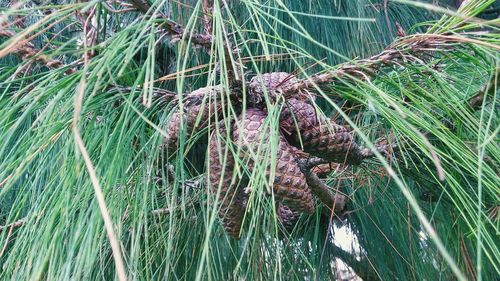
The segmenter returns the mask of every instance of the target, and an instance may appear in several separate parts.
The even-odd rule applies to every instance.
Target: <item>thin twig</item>
[[[4,229],[9,229],[6,237],[5,242],[1,250],[0,251],[0,258],[2,257],[6,250],[9,243],[9,241],[14,229],[15,228],[19,227],[25,224],[27,220],[27,217],[24,218],[12,223],[5,226],[0,226],[0,232]]]
[[[306,174],[306,180],[312,192],[317,196],[319,200],[329,208],[333,210],[336,214],[340,214],[345,208],[348,200],[347,196],[344,195],[338,192],[332,192],[329,186],[324,183],[315,173],[311,172]]]
[[[202,47],[209,51],[212,44],[212,37],[209,35],[205,35],[193,32],[187,32],[183,26],[171,20],[165,15],[160,13],[157,17],[163,20],[159,27],[165,29],[162,31],[169,35],[174,36],[181,38],[185,33],[186,38],[190,38],[191,42],[196,45]],[[150,17],[149,12],[152,6],[145,0],[130,0],[131,4],[140,11]]]
[[[96,29],[97,27],[91,22],[95,19],[96,5],[90,11],[82,12],[76,10],[76,15],[77,19],[81,22],[83,28],[83,32],[84,40],[87,40],[86,44],[87,48],[91,48],[96,44],[98,32]],[[95,49],[85,49],[83,56],[84,61],[87,61],[95,55]]]
[[[211,21],[208,17],[205,21],[205,26],[209,25],[210,27],[205,34],[201,34],[187,30],[180,24],[170,19],[165,15],[160,13],[157,17],[163,21],[160,25],[164,32],[171,36],[174,36],[178,38],[189,38],[191,43],[203,49],[208,53],[210,53],[213,42],[213,37],[211,25]],[[226,68],[228,83],[231,89],[231,92],[237,92],[241,91],[242,68],[239,65],[239,63],[233,62],[233,57],[238,53],[237,49],[233,49],[226,31],[222,25],[222,27],[225,39],[225,43],[223,47],[224,61]],[[148,16],[152,6],[144,0],[130,0],[133,6]],[[213,13],[213,0],[203,0],[206,5],[206,9],[211,9]]]
[[[45,66],[50,69],[54,69],[68,67],[64,63],[59,60],[51,58],[45,55],[41,54],[41,51],[35,47],[33,43],[25,40],[22,44],[18,44],[11,52],[20,57],[24,61],[32,59],[37,62]],[[0,29],[0,37],[7,37],[12,38],[16,37],[16,33],[5,29]],[[70,67],[64,72],[67,74],[71,74],[77,71],[75,68]]]
[[[5,229],[12,228],[16,228],[20,227],[26,223],[27,221],[27,217],[26,217],[19,220],[9,224],[2,226],[0,224],[0,231],[4,230]]]
[[[202,3],[203,16],[204,24],[204,28],[205,34],[210,35],[212,35],[212,23],[211,14],[213,10],[213,0],[203,0]]]

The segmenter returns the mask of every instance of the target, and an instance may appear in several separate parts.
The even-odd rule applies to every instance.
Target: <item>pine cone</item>
[[[308,187],[304,176],[295,160],[293,149],[281,135],[278,141],[278,147],[275,173],[275,177],[273,183],[273,191],[277,198],[285,204],[298,211],[312,213],[314,210],[314,204],[311,193]],[[263,125],[266,115],[264,111],[251,108],[246,111],[245,119],[241,120],[244,114],[240,117],[239,124],[239,128],[236,123],[233,133],[233,140],[238,143],[240,150],[240,158],[249,160],[249,168],[253,170],[255,159],[249,158],[257,153],[260,143],[266,144],[269,137],[269,129],[265,130]],[[270,170],[269,167],[266,171],[266,175],[269,176]],[[257,161],[266,161],[263,159]]]
[[[364,157],[364,151],[355,142],[350,132],[344,127],[337,124],[331,124],[324,116],[317,114],[315,108],[308,102],[293,98],[288,99],[280,115],[280,127],[286,132],[287,138],[292,145],[299,147],[303,145],[304,151],[312,155],[320,157],[332,162],[352,164],[360,164]]]
[[[264,101],[264,94],[266,91],[269,95],[269,97],[272,101],[276,100],[277,93],[274,91],[278,88],[282,86],[291,84],[297,81],[296,77],[292,74],[284,72],[273,72],[271,73],[267,73],[255,76],[251,79],[248,85],[249,91],[249,95],[248,100],[250,105],[256,106],[260,104]]]
[[[288,232],[292,232],[300,217],[300,212],[297,211],[292,209],[288,206],[283,204],[284,203],[279,203],[278,206],[277,211],[278,219],[280,222]]]
[[[183,121],[182,128],[186,128],[185,129],[187,139],[192,134],[207,125],[209,120],[211,120],[215,112],[220,110],[221,106],[220,101],[216,103],[216,98],[221,91],[220,86],[210,87],[201,88],[192,92],[185,97],[183,101],[184,103],[182,121]],[[165,145],[170,149],[176,149],[179,144],[179,135],[181,132],[181,112],[177,111],[171,117],[168,122],[166,131],[168,136],[164,140]]]
[[[232,152],[227,150],[226,143],[217,136],[215,131],[211,137],[209,143],[208,161],[209,173],[209,181],[213,195],[219,194],[218,198],[219,214],[223,225],[227,233],[235,239],[239,239],[240,230],[242,226],[243,219],[246,207],[246,195],[243,189],[236,183],[232,181],[235,161]],[[223,122],[221,122],[219,131],[223,137],[226,133]]]

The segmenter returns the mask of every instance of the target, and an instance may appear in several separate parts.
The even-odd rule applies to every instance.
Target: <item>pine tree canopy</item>
[[[0,0],[0,280],[462,280],[498,280],[500,273],[500,148],[499,144],[500,2],[493,0],[122,0],[79,1],[59,0]]]

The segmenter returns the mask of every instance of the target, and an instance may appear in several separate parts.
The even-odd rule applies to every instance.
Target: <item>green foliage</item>
[[[162,35],[161,18],[144,17],[138,12],[114,13],[101,1],[41,5],[34,2],[22,2],[24,9],[9,8],[3,1],[0,12],[11,20],[24,15],[26,27],[14,26],[15,34],[35,35],[32,41],[42,54],[65,64],[62,68],[48,68],[46,64],[18,58],[13,48],[3,56],[6,49],[21,38],[0,38],[0,227],[0,252],[0,279],[33,280],[87,280],[116,278],[115,262],[92,183],[80,149],[76,148],[73,125],[77,93],[84,91],[82,109],[77,126],[94,167],[110,213],[130,280],[253,280],[334,279],[340,258],[362,277],[386,280],[446,280],[454,278],[493,280],[500,272],[500,254],[498,248],[499,219],[498,136],[499,126],[497,86],[489,90],[479,110],[472,110],[467,103],[500,68],[498,21],[473,19],[495,1],[473,0],[455,13],[433,5],[410,1],[382,1],[281,1],[214,1],[212,54],[194,46],[187,33],[184,41]],[[184,139],[181,151],[164,153],[160,149],[165,125],[176,107],[152,96],[157,87],[183,93],[203,86],[220,84],[229,89],[224,45],[230,39],[240,51],[228,61],[234,65],[244,62],[247,72],[290,71],[304,77],[373,55],[395,40],[395,20],[402,25],[410,36],[398,40],[404,46],[414,32],[456,36],[458,40],[427,52],[407,54],[418,59],[384,65],[367,81],[349,77],[318,91],[320,109],[355,128],[359,142],[370,147],[377,138],[388,136],[399,144],[390,162],[381,157],[341,173],[331,172],[325,181],[350,195],[348,214],[330,221],[324,217],[325,208],[319,208],[313,216],[303,216],[291,235],[282,235],[277,224],[273,199],[265,195],[265,164],[251,175],[252,207],[247,214],[243,238],[239,242],[227,237],[218,221],[216,205],[209,199],[209,187],[188,187],[185,181],[203,179],[206,149],[204,145],[210,130],[203,130],[191,138]],[[192,32],[203,32],[202,1],[156,1],[153,7]],[[82,42],[84,24],[74,12],[84,14],[95,8],[96,43],[86,49]],[[354,234],[353,249],[341,250],[334,232],[342,226]],[[277,129],[277,108],[272,109],[267,125]],[[219,118],[229,120],[236,112],[230,103]],[[84,68],[79,61],[89,49],[95,52]],[[169,178],[164,163],[174,164],[174,178]],[[262,152],[274,156],[277,148],[271,145]],[[20,227],[7,226],[22,219]]]

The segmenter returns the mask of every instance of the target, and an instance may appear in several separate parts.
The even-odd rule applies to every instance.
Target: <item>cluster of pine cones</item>
[[[231,101],[221,99],[222,91],[219,86],[202,88],[188,94],[183,99],[183,111],[176,111],[169,120],[167,127],[168,136],[165,140],[165,145],[171,150],[177,148],[180,140],[179,136],[182,131],[188,137],[210,124],[213,129],[208,145],[207,166],[208,182],[219,208],[219,216],[227,233],[234,238],[239,239],[249,195],[249,191],[235,172],[236,159],[245,165],[248,171],[252,172],[256,165],[265,165],[266,177],[274,176],[271,186],[268,191],[273,193],[277,201],[277,214],[282,225],[288,230],[292,230],[301,212],[310,213],[314,211],[313,193],[306,181],[306,176],[299,166],[298,160],[311,156],[319,157],[329,162],[359,165],[362,160],[373,155],[368,149],[363,149],[354,142],[352,135],[345,127],[335,124],[317,112],[313,104],[313,96],[307,91],[292,97],[279,96],[280,87],[291,85],[297,80],[293,75],[281,71],[254,76],[247,84],[247,93],[244,99],[238,96],[235,100],[247,106],[236,119],[230,122],[220,121],[222,109]],[[268,121],[268,111],[266,106],[269,102],[281,105],[278,133],[273,135]],[[262,155],[267,144],[277,140],[277,154],[274,162],[271,157]]]

